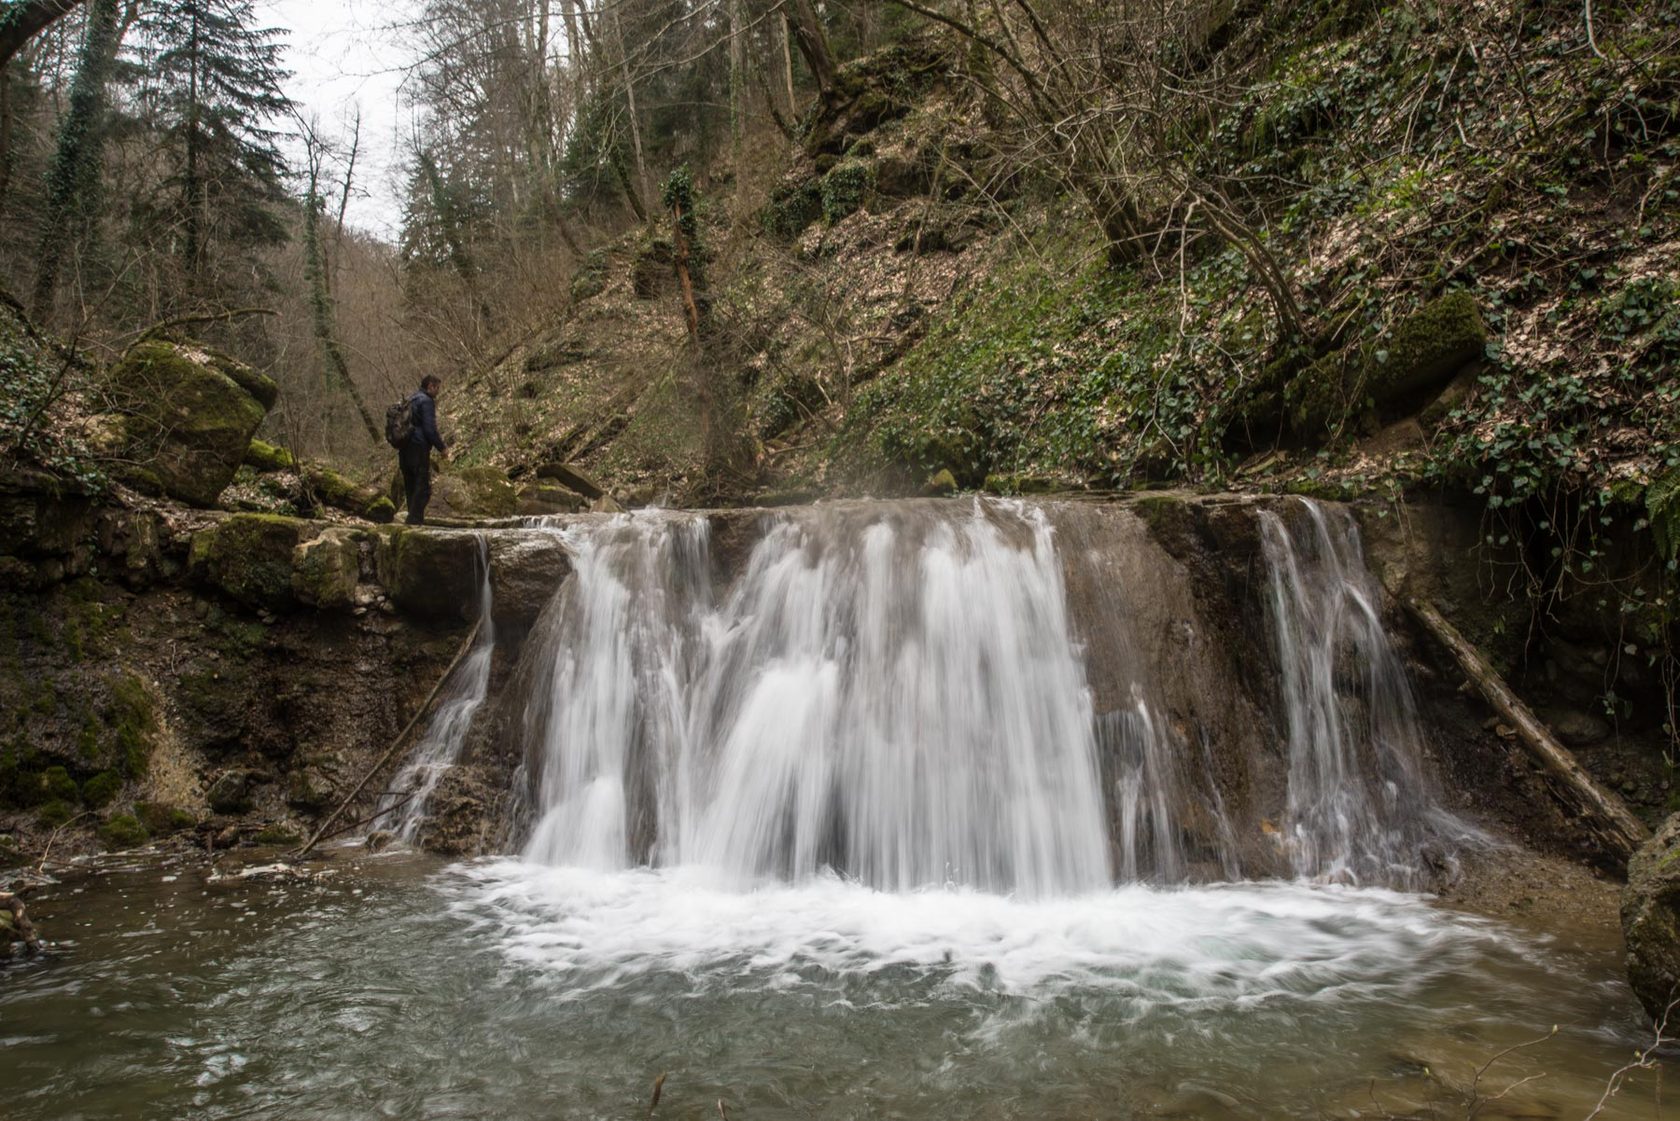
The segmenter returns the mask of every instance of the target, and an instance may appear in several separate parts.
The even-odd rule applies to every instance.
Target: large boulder
[[[1489,335],[1473,295],[1460,290],[1433,300],[1399,322],[1388,336],[1355,349],[1326,355],[1294,377],[1283,393],[1289,425],[1299,438],[1312,442],[1323,441],[1354,419],[1366,418],[1372,410],[1378,418],[1391,419],[1424,406],[1431,395],[1453,380],[1468,363],[1484,355]]]
[[[121,432],[129,482],[198,506],[212,506],[232,479],[276,395],[273,381],[232,358],[204,347],[151,338],[133,346],[112,371],[111,390],[121,412]]]
[[[193,535],[188,564],[190,575],[248,606],[265,610],[279,610],[293,603],[293,558],[298,545],[313,533],[311,524],[298,519],[266,514],[237,514]]]
[[[1653,1020],[1662,1021],[1672,1006],[1678,1014],[1680,1009],[1680,950],[1680,814],[1674,814],[1634,856],[1628,866],[1628,882],[1623,893],[1621,911],[1622,926],[1627,950],[1627,969],[1630,985]]]
[[[494,534],[489,544],[492,594],[492,618],[499,631],[528,630],[572,570],[570,553],[557,535],[538,531]]]
[[[507,518],[516,514],[519,503],[518,493],[504,471],[492,467],[483,466],[459,469],[436,475],[433,480],[431,501],[426,515],[458,518]]]
[[[296,545],[292,555],[291,590],[295,598],[303,604],[319,608],[345,608],[354,604],[360,576],[360,534],[355,530],[342,527],[325,528],[317,535]]]
[[[379,581],[396,605],[415,615],[440,621],[471,621],[478,616],[485,562],[477,533],[392,525],[381,528],[376,553],[376,569]]]

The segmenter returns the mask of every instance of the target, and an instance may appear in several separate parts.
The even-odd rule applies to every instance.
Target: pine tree
[[[283,180],[287,169],[277,144],[283,134],[271,126],[274,119],[291,114],[294,106],[282,91],[281,31],[256,27],[255,11],[249,0],[152,0],[141,19],[155,91],[156,124],[173,164],[166,185],[171,199],[163,211],[176,233],[180,257],[191,283],[205,278],[212,243],[222,242],[231,248],[251,248],[285,241],[287,228],[275,207],[286,198]]]

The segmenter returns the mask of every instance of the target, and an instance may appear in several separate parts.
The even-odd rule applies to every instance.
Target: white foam
[[[1074,897],[1028,900],[958,888],[891,894],[825,875],[793,884],[768,882],[748,890],[708,869],[687,867],[610,872],[499,861],[458,869],[456,908],[498,945],[509,962],[578,996],[645,975],[679,975],[691,993],[728,989],[836,988],[890,971],[892,980],[868,997],[887,1004],[923,998],[927,984],[1042,999],[1073,991],[1112,995],[1138,1015],[1157,1007],[1200,1008],[1241,1007],[1277,999],[1389,999],[1473,964],[1507,941],[1497,926],[1432,908],[1423,898],[1389,891],[1277,883],[1166,889],[1132,886]]]

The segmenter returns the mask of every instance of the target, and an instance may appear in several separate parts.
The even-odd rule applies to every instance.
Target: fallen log
[[[1632,814],[1619,796],[1601,785],[1553,735],[1474,647],[1431,603],[1415,598],[1405,600],[1408,610],[1452,656],[1489,705],[1515,730],[1518,740],[1544,768],[1561,803],[1581,820],[1583,827],[1599,850],[1624,869],[1629,858],[1650,836],[1649,830]]]
[[[302,858],[316,847],[347,808],[358,798],[373,779],[392,759],[432,708],[443,687],[475,644],[484,621],[482,616],[474,625],[452,660],[419,708],[385,752],[302,846],[290,855],[294,858]]]

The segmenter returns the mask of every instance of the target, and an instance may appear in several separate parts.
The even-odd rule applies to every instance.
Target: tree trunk
[[[830,102],[834,90],[836,67],[823,25],[810,0],[787,0],[785,8],[794,39],[818,87],[819,95],[824,103]]]
[[[1561,802],[1581,819],[1582,826],[1600,850],[1621,868],[1650,834],[1617,795],[1601,786],[1567,749],[1563,747],[1482,656],[1432,604],[1416,599],[1407,599],[1406,607],[1451,655],[1491,707],[1515,729],[1520,742],[1545,769]]]
[[[334,330],[332,304],[327,282],[328,273],[320,231],[321,201],[318,194],[317,169],[314,162],[318,157],[311,153],[310,181],[305,201],[305,276],[309,287],[312,327],[330,372],[350,396],[372,442],[379,443],[384,434],[352,378]]]
[[[632,205],[640,220],[648,221],[646,200],[651,197],[638,116],[635,88],[620,20],[614,8],[613,17],[613,26],[618,48],[621,74],[624,85],[629,129],[636,173],[635,196]]]
[[[48,171],[35,282],[31,299],[31,313],[39,322],[51,318],[59,274],[72,242],[72,225],[89,214],[101,177],[103,131],[100,126],[105,102],[105,88],[120,41],[117,0],[95,0],[71,89],[68,111],[61,123],[57,143]]]
[[[17,0],[0,5],[0,68],[17,56],[27,43],[59,18],[80,6],[83,0]]]

